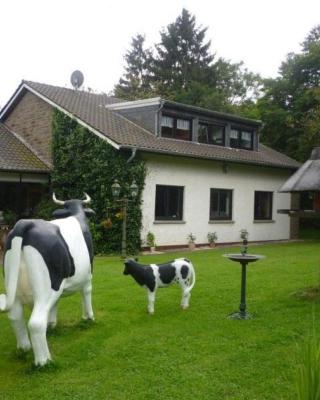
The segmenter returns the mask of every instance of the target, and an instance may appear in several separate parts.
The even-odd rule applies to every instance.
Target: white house
[[[132,151],[132,156],[139,156],[146,161],[147,171],[142,207],[143,223],[141,238],[145,239],[147,231],[155,233],[157,246],[177,246],[186,244],[188,234],[193,232],[199,245],[207,243],[207,232],[217,231],[218,242],[238,242],[240,229],[248,229],[250,240],[260,241],[288,239],[294,235],[294,221],[289,219],[287,215],[278,214],[276,210],[290,208],[291,194],[278,193],[278,189],[299,166],[297,162],[259,143],[259,130],[262,122],[232,115],[181,104],[157,98],[127,102],[104,95],[31,82],[23,81],[0,113],[0,121],[6,130],[22,140],[47,167],[51,163],[50,148],[52,109],[56,108],[70,116],[119,151]]]

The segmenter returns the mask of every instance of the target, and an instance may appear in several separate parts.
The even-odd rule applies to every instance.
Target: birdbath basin
[[[262,255],[237,254],[226,254],[222,256],[224,256],[232,261],[234,261],[242,263],[248,263],[257,261],[266,257]]]
[[[248,253],[239,254],[224,254],[223,257],[225,257],[232,261],[240,263],[242,268],[241,283],[241,295],[239,311],[236,312],[229,315],[229,319],[252,319],[251,315],[246,311],[246,268],[248,263],[253,263],[266,257],[262,255],[246,254]]]

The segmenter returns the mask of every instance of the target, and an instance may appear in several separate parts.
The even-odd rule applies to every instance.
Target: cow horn
[[[90,196],[86,193],[84,191],[84,195],[87,197],[82,201],[83,203],[84,204],[88,204],[92,201],[91,200]]]
[[[56,197],[54,192],[53,191],[53,195],[52,197],[54,202],[59,205],[64,205],[65,203],[65,201],[58,200]]]

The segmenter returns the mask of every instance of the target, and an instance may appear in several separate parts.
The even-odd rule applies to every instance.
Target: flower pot
[[[191,251],[195,250],[196,246],[195,243],[189,243],[189,250]]]
[[[210,242],[209,245],[210,248],[214,248],[216,246],[215,242]]]
[[[151,253],[155,252],[155,247],[154,246],[150,246],[150,251]]]

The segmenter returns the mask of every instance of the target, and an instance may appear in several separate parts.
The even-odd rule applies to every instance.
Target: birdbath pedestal
[[[246,307],[246,268],[249,263],[255,262],[261,259],[265,258],[265,256],[261,255],[237,254],[224,254],[223,256],[227,258],[232,261],[240,263],[242,268],[241,281],[241,294],[239,311],[231,314],[229,316],[230,319],[244,319],[246,320],[252,318],[248,312],[247,314]]]

